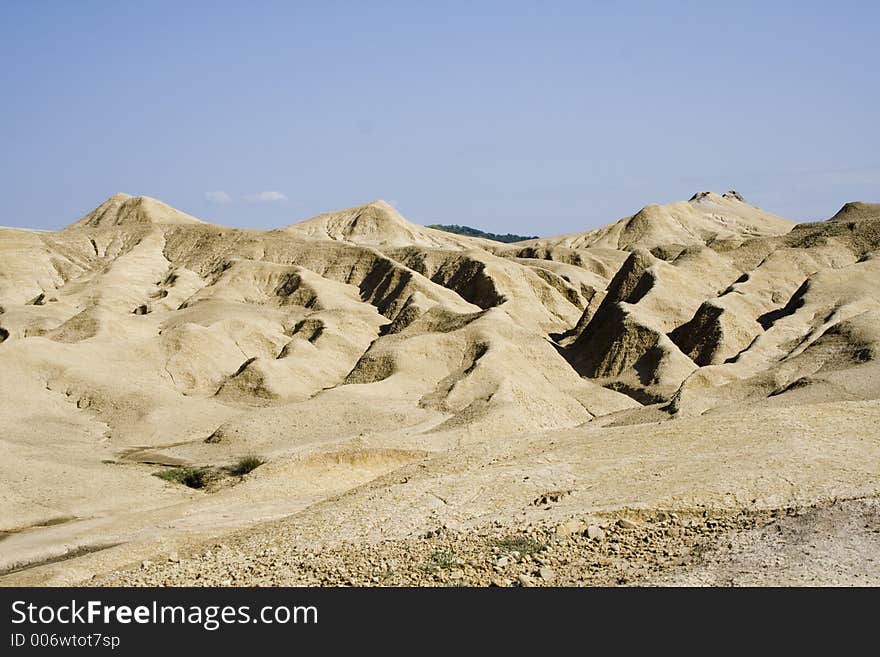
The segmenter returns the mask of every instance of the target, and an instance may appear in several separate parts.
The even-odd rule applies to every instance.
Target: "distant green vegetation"
[[[466,226],[454,225],[442,225],[432,224],[427,227],[456,234],[487,239],[504,243],[510,243],[533,239],[537,239],[538,236],[526,236],[511,234],[497,234],[486,232]]]

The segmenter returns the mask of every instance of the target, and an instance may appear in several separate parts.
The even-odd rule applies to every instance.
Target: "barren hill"
[[[73,224],[70,228],[104,228],[134,224],[168,224],[179,223],[184,224],[203,223],[199,220],[179,211],[155,199],[143,196],[134,197],[123,193],[117,193],[81,219]]]
[[[241,230],[204,223],[151,198],[115,195],[61,232],[0,229],[0,489],[1,572],[24,568],[9,581],[69,582],[149,556],[169,545],[188,544],[273,519],[312,544],[413,537],[439,526],[468,527],[627,508],[770,508],[840,496],[874,495],[880,471],[880,259],[880,205],[849,203],[829,221],[801,225],[763,212],[732,193],[699,193],[686,202],[650,207],[597,231],[506,245],[418,226],[382,201],[326,214],[274,231]],[[211,472],[209,486],[196,490],[152,475],[178,466]],[[249,453],[267,462],[244,477],[223,469]],[[46,566],[71,550],[83,556]]]
[[[420,226],[408,221],[390,204],[382,200],[377,200],[365,205],[340,211],[330,212],[289,226],[284,230],[311,237],[330,239],[365,245],[382,246],[411,246],[457,248],[476,248],[492,244],[488,240],[453,234],[432,228]]]
[[[710,192],[699,192],[686,202],[678,202],[667,205],[648,205],[633,215],[597,230],[558,237],[534,240],[524,243],[533,247],[556,247],[579,248],[602,247],[627,250],[638,247],[650,250],[659,247],[683,246],[709,243],[720,240],[737,240],[786,233],[794,225],[791,221],[772,215],[746,203],[738,193],[731,191],[721,195]]]

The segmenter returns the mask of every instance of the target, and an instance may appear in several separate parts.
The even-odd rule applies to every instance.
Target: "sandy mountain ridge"
[[[330,239],[378,247],[400,247],[415,246],[449,248],[485,248],[494,244],[489,240],[453,234],[432,228],[420,226],[408,221],[390,204],[382,200],[377,200],[363,206],[323,214],[291,225],[283,229],[292,233],[322,239]]]
[[[733,190],[720,195],[712,192],[699,192],[686,202],[677,202],[666,205],[647,205],[635,214],[593,231],[527,241],[523,243],[537,248],[560,247],[580,249],[594,247],[602,247],[625,250],[636,248],[652,249],[661,246],[703,244],[729,239],[740,240],[745,238],[766,236],[786,233],[792,226],[792,222],[765,212],[744,202],[743,197]]]
[[[709,414],[758,413],[771,426],[781,409],[813,404],[865,404],[866,422],[873,424],[880,386],[877,356],[880,345],[880,204],[848,203],[830,221],[796,224],[754,208],[734,192],[696,194],[689,201],[653,206],[596,231],[505,245],[417,226],[381,200],[270,231],[243,230],[207,224],[153,199],[118,194],[60,232],[0,229],[0,436],[6,457],[0,465],[0,532],[74,517],[49,533],[28,529],[4,540],[8,553],[0,570],[94,542],[95,534],[128,545],[176,532],[202,532],[295,513],[322,500],[346,494],[335,510],[367,534],[379,519],[340,510],[363,508],[365,494],[395,509],[403,507],[382,477],[412,462],[439,462],[407,475],[423,494],[401,526],[417,531],[440,514],[429,480],[459,491],[444,500],[442,513],[456,522],[493,513],[462,493],[495,485],[462,464],[489,458],[481,467],[496,473],[498,459],[523,459],[518,436],[567,431],[574,436],[663,421],[685,427]],[[241,483],[208,496],[149,476],[161,464],[221,465],[252,452],[269,461]],[[542,466],[525,479],[574,488],[592,467],[575,459],[560,470]],[[862,469],[865,453],[851,454]]]
[[[200,220],[177,210],[158,200],[142,196],[135,197],[122,193],[117,193],[108,199],[94,210],[70,226],[70,228],[104,228],[136,224],[190,224],[205,223]]]

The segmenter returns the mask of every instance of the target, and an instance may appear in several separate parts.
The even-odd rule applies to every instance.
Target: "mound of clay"
[[[828,221],[851,221],[880,220],[880,204],[876,203],[852,202],[848,202]]]
[[[577,249],[600,247],[628,250],[637,247],[648,249],[671,245],[707,244],[720,240],[741,240],[756,237],[785,234],[794,226],[793,222],[765,212],[744,202],[741,196],[734,191],[721,195],[709,192],[703,192],[694,195],[689,201],[662,205],[648,205],[635,214],[598,230],[521,243],[535,248],[562,247]]]
[[[288,226],[285,231],[315,238],[339,240],[356,244],[386,247],[394,247],[415,245],[424,247],[469,248],[493,245],[489,240],[458,235],[417,225],[407,220],[390,204],[382,200],[377,200],[363,206],[328,213]]]
[[[198,219],[173,208],[160,201],[144,196],[135,197],[122,193],[117,193],[108,199],[94,210],[73,224],[68,228],[106,228],[136,224],[193,224],[202,222]]]

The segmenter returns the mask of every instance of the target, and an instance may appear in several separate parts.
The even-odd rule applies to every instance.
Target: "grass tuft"
[[[229,473],[234,476],[243,476],[249,473],[261,465],[265,463],[265,461],[258,457],[253,455],[249,455],[241,458],[234,464],[227,469]]]
[[[157,477],[166,481],[173,483],[181,484],[194,489],[200,489],[205,488],[210,481],[212,477],[211,469],[207,467],[181,467],[177,468],[169,468],[153,473]]]
[[[546,544],[534,540],[528,537],[519,535],[511,535],[497,541],[497,546],[509,552],[517,551],[522,555],[533,554],[541,551],[546,548]]]
[[[429,560],[423,563],[421,567],[423,571],[430,573],[435,573],[444,570],[452,569],[458,566],[458,561],[455,554],[451,550],[445,549],[443,550],[437,550],[432,553]]]

